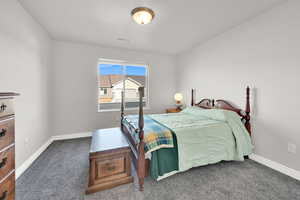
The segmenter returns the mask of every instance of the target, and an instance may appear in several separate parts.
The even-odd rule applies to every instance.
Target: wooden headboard
[[[216,109],[220,109],[229,110],[237,113],[241,118],[241,119],[249,133],[251,135],[250,113],[250,89],[248,86],[246,89],[246,106],[245,110],[243,110],[234,106],[227,101],[222,99],[215,100],[206,98],[201,100],[197,103],[195,103],[195,89],[192,89],[192,94],[191,105],[193,106],[197,106],[206,109],[211,109],[215,108]]]

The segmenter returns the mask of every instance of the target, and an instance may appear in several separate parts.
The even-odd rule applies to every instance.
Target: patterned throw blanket
[[[172,148],[174,147],[172,134],[171,130],[154,120],[150,117],[146,115],[144,115],[144,135],[145,149],[145,153],[149,153],[159,149],[162,148]],[[127,127],[131,135],[133,135],[137,142],[139,142],[138,125],[138,115],[127,115],[129,116],[125,116],[123,120],[123,124]]]

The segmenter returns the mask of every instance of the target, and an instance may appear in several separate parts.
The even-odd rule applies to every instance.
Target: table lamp
[[[183,95],[180,93],[176,93],[174,96],[174,98],[176,102],[177,109],[181,109],[182,105],[182,103]]]

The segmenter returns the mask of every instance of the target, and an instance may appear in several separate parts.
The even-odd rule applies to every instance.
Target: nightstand
[[[168,108],[170,109],[166,109],[166,113],[177,113],[183,110],[179,108]]]

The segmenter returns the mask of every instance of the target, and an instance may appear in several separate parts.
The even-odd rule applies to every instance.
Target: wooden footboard
[[[132,150],[132,159],[137,172],[138,179],[139,183],[139,190],[143,192],[144,186],[144,179],[148,173],[149,165],[149,160],[146,161],[144,147],[145,149],[144,136],[144,129],[143,131],[144,125],[143,107],[144,87],[139,87],[138,92],[139,90],[139,112],[138,131],[140,143],[136,143],[135,140],[130,133],[126,126],[123,125],[124,113],[124,92],[122,92],[121,111],[121,130],[128,140]],[[130,123],[129,126],[131,126]]]
[[[127,128],[127,127],[122,124],[121,125],[121,129],[123,133],[126,137],[131,147],[132,152],[131,153],[132,161],[136,170],[137,170],[138,166],[138,155],[137,144],[135,144],[134,139],[133,139],[131,134],[130,134],[128,129]],[[151,160],[147,159],[145,161],[145,177],[149,176],[149,171],[150,161]]]

